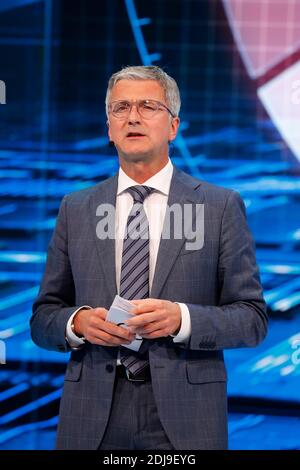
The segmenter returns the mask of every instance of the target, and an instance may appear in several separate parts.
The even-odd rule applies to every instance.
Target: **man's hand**
[[[166,337],[173,334],[176,335],[180,329],[181,323],[181,310],[179,305],[173,302],[166,300],[147,298],[149,299],[133,300],[131,301],[135,306],[132,312],[136,316],[129,319],[125,322],[130,328],[134,332],[147,339],[153,339],[161,337]]]
[[[117,346],[129,344],[135,339],[135,334],[125,327],[120,326],[105,320],[108,312],[105,308],[96,308],[94,309],[82,309],[78,311],[74,318],[74,327],[75,333],[79,336],[84,336],[86,340],[93,344],[108,346]]]

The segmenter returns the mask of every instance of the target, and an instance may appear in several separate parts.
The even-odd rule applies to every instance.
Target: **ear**
[[[111,136],[111,133],[109,125],[109,121],[107,119],[106,123],[108,130],[108,136],[110,141],[113,140]]]
[[[170,125],[169,136],[169,141],[173,141],[176,138],[180,123],[180,119],[179,117],[175,117],[174,119],[173,117]]]

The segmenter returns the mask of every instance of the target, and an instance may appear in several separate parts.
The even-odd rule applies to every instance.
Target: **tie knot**
[[[131,195],[133,198],[135,203],[139,203],[143,204],[144,201],[146,197],[150,195],[154,190],[154,188],[142,185],[135,185],[137,186],[132,186],[127,189],[127,190]]]

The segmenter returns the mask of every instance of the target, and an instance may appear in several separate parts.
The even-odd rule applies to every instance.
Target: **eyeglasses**
[[[156,100],[146,99],[142,100],[130,101],[124,100],[114,101],[109,104],[108,109],[111,114],[118,119],[123,119],[127,118],[130,113],[133,105],[135,102],[137,110],[141,117],[147,119],[151,119],[156,115],[159,110],[167,110],[174,119],[175,116],[166,105]]]

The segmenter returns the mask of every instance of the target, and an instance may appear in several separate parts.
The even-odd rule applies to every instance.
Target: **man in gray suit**
[[[243,202],[236,192],[215,186],[194,178],[174,167],[168,156],[168,145],[176,136],[179,124],[180,95],[176,82],[157,66],[125,67],[110,78],[106,100],[108,133],[118,152],[120,166],[118,174],[91,188],[68,195],[62,201],[55,230],[49,246],[46,269],[39,294],[34,304],[31,325],[32,338],[41,348],[72,353],[67,368],[60,408],[57,448],[65,449],[227,449],[227,412],[226,375],[222,350],[226,348],[253,347],[262,341],[267,331],[266,310],[255,259],[253,242],[247,226]],[[106,320],[108,310],[117,293],[131,302],[133,315],[126,325],[118,325]],[[203,238],[202,243],[188,244],[187,233],[175,237],[174,227],[185,223],[196,228],[195,235]],[[114,209],[113,226],[108,229],[106,238],[99,230],[103,205]],[[173,229],[165,237],[169,207],[182,208],[174,217]],[[186,207],[203,208],[202,223],[197,225],[197,210],[178,222]],[[126,348],[138,334],[143,338],[141,349],[137,353]]]

